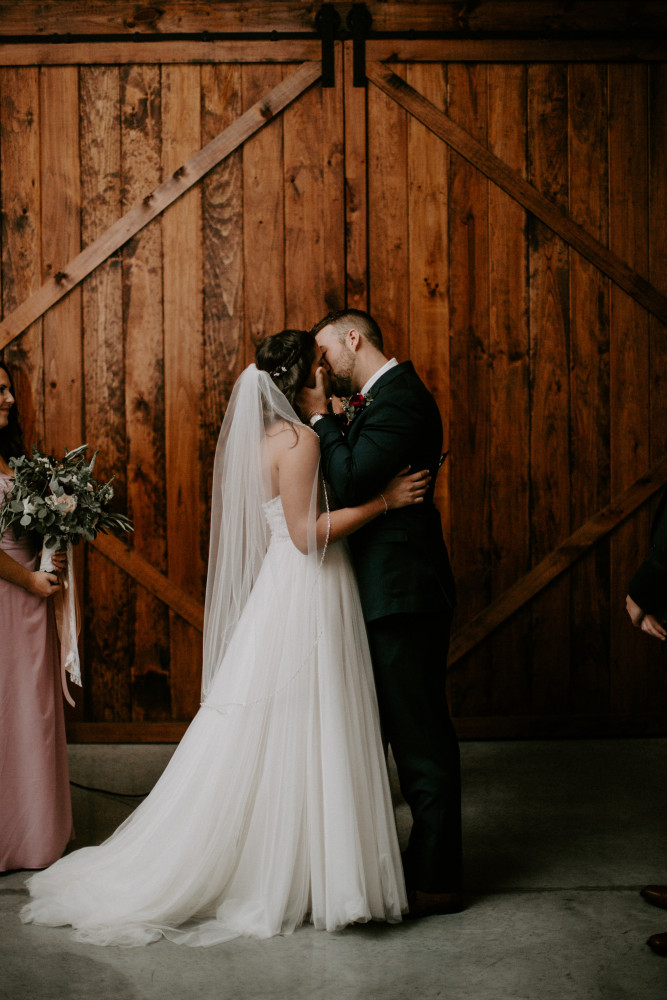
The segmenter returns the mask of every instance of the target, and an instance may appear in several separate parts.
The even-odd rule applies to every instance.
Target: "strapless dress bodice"
[[[263,506],[265,517],[271,533],[272,541],[291,541],[280,496],[279,495],[266,502]]]

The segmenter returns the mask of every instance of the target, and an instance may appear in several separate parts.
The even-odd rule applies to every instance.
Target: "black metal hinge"
[[[346,28],[342,27],[340,14],[333,3],[324,3],[315,16],[315,27],[322,40],[322,87],[335,87],[334,42],[338,39],[351,37],[353,42],[353,83],[355,87],[366,87],[365,59],[366,60],[365,44],[372,27],[372,15],[364,3],[354,4],[348,12],[346,23]]]
[[[347,20],[347,26],[352,36],[353,46],[353,86],[358,87],[366,87],[366,53],[365,44],[372,28],[372,15],[364,3],[354,4],[348,13]]]
[[[335,86],[335,66],[334,43],[341,24],[340,14],[332,3],[326,3],[320,8],[315,17],[315,27],[322,40],[322,73],[321,80],[322,86],[330,88]]]

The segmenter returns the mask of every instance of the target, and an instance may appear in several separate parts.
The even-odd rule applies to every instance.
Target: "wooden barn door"
[[[157,63],[105,65],[2,68],[3,319],[0,346],[18,374],[18,392],[27,438],[58,454],[84,440],[100,450],[97,469],[101,477],[116,475],[116,501],[135,521],[130,547],[103,535],[86,548],[78,568],[84,616],[84,688],[68,721],[70,738],[82,740],[177,739],[199,707],[201,648],[212,465],[218,432],[231,389],[261,338],[286,326],[308,327],[328,309],[344,305],[343,127],[342,88],[321,89],[318,43],[273,46],[267,62],[265,45],[232,45],[230,62],[209,64]]]
[[[3,345],[19,372],[19,394],[28,436],[53,451],[87,440],[100,448],[99,472],[118,475],[118,502],[136,522],[131,548],[104,537],[88,549],[80,567],[85,619],[85,688],[69,721],[70,738],[82,740],[175,740],[198,707],[211,467],[216,438],[230,389],[262,337],[285,326],[308,327],[328,310],[346,305],[371,309],[385,331],[388,352],[412,359],[442,408],[448,453],[436,492],[461,594],[449,681],[452,709],[462,735],[483,737],[665,731],[667,680],[653,649],[640,645],[622,616],[626,582],[647,546],[650,498],[665,479],[664,367],[665,237],[656,206],[665,205],[667,78],[663,63],[631,64],[536,56],[535,47],[367,41],[365,86],[355,85],[353,42],[336,43],[334,87],[321,86],[318,41],[217,44],[203,44],[184,62],[184,43],[147,43],[142,63],[129,61],[128,47],[58,46],[57,65],[13,65],[0,68]]]
[[[632,630],[624,610],[628,581],[647,550],[652,498],[667,479],[667,412],[664,373],[667,356],[667,248],[662,220],[667,202],[667,71],[664,63],[622,65],[605,59],[604,47],[550,45],[538,62],[536,44],[367,43],[367,98],[346,92],[346,114],[354,100],[359,109],[346,129],[347,182],[365,190],[366,226],[348,218],[348,301],[367,302],[400,358],[410,356],[438,400],[446,422],[448,456],[437,489],[461,600],[450,655],[450,702],[460,733],[482,737],[664,732],[667,681],[660,651]]]

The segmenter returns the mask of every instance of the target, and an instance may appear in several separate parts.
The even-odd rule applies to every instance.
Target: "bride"
[[[78,940],[101,945],[143,945],[163,937],[190,945],[213,945],[243,934],[259,938],[292,932],[308,915],[316,927],[333,931],[355,921],[399,921],[407,903],[381,738],[368,648],[357,590],[343,538],[389,509],[422,501],[428,474],[397,475],[379,496],[360,507],[334,510],[320,474],[317,435],[301,422],[291,404],[302,385],[313,384],[317,361],[315,340],[303,331],[283,331],[260,344],[256,361],[237,380],[223,424],[215,457],[210,554],[205,613],[202,706],[151,794],[104,844],[74,852],[27,881],[32,900],[21,911],[23,921],[56,926],[71,924]]]

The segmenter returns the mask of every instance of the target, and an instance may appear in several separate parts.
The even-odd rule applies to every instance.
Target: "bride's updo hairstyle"
[[[258,369],[267,371],[293,407],[296,395],[305,384],[309,376],[316,353],[316,345],[314,337],[310,331],[286,329],[263,340],[256,349],[256,364]]]

